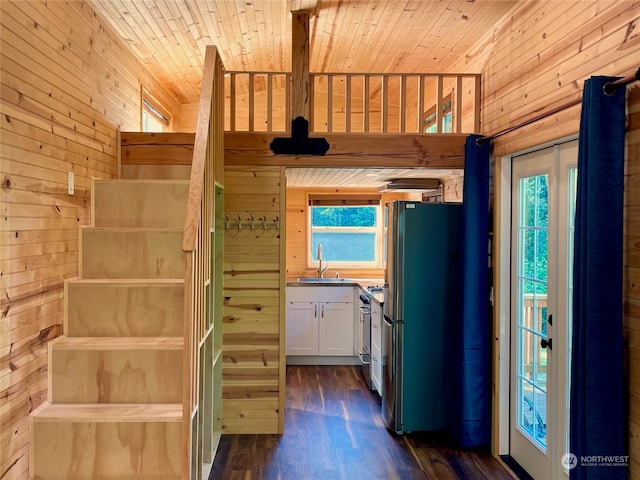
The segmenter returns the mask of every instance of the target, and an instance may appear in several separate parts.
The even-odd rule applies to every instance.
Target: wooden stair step
[[[80,232],[80,257],[79,276],[84,279],[95,278],[129,279],[172,278],[184,278],[186,259],[182,247],[183,229],[115,228],[81,227]]]
[[[29,467],[30,478],[55,480],[111,479],[176,480],[180,478],[181,466],[182,404],[64,405],[53,405],[46,402],[30,415]]]
[[[138,403],[116,404],[52,404],[46,401],[31,413],[32,420],[43,422],[69,421],[78,422],[111,423],[141,423],[145,422],[164,423],[181,423],[183,411],[181,403],[157,404],[142,404]]]
[[[128,279],[73,279],[65,282],[65,318],[64,333],[70,337],[83,337],[87,336],[104,337],[125,336],[134,337],[179,336],[183,335],[184,300],[184,279],[152,279],[148,280]]]
[[[183,228],[184,224],[189,186],[189,182],[185,180],[178,181],[154,180],[106,180],[94,179],[92,193],[92,211],[93,227],[120,227]]]
[[[71,337],[61,336],[49,343],[49,378],[48,399],[52,404],[67,403],[176,403],[182,400],[183,344],[183,337]]]

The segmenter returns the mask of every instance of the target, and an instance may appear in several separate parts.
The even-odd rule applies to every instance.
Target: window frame
[[[159,123],[163,125],[162,132],[169,132],[172,128],[172,116],[164,106],[143,87],[141,90],[140,115],[140,128],[142,132],[155,133],[161,133],[151,130],[145,130],[145,114],[147,114]]]
[[[329,206],[354,208],[359,207],[374,207],[376,210],[376,225],[372,227],[319,227],[320,229],[337,233],[341,230],[345,233],[350,231],[354,233],[364,233],[375,232],[375,260],[371,261],[347,261],[323,260],[324,266],[328,265],[332,269],[340,268],[344,269],[371,268],[383,268],[383,260],[384,216],[382,200],[375,204],[365,205],[367,204],[357,205],[340,204],[341,200],[350,198],[345,195],[340,195],[335,197],[336,205],[311,205],[308,197],[306,217],[307,235],[305,246],[306,267],[316,269],[319,267],[319,263],[314,252],[312,252],[314,231],[317,232],[314,228],[312,224],[313,217],[312,213],[314,207],[325,207]]]
[[[441,133],[453,133],[453,128],[452,99],[453,95],[450,93],[442,99]],[[434,105],[423,113],[423,120],[422,133],[438,133],[437,128],[437,124],[436,105]],[[434,127],[435,127],[435,131],[429,131]]]

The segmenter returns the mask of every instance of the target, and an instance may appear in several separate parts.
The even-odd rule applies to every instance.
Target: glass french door
[[[561,462],[562,456],[568,452],[569,375],[573,241],[573,221],[575,210],[575,188],[577,176],[577,140],[512,157],[511,264],[511,282],[510,437],[510,455],[535,479],[562,478],[566,473]]]

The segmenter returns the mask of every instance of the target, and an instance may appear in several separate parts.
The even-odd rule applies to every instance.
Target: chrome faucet
[[[328,268],[328,261],[326,265],[326,266],[323,267],[322,259],[319,259],[318,278],[324,278],[324,274]]]
[[[322,244],[318,242],[317,253],[317,259],[319,263],[318,274],[318,278],[324,278],[324,274],[328,268],[328,262],[324,268],[323,269],[322,250]]]

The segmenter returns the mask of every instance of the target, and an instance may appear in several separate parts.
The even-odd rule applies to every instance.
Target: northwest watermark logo
[[[572,453],[565,453],[561,459],[561,464],[565,470],[570,470],[578,466],[583,467],[628,467],[629,455],[582,455],[579,457]]]
[[[570,470],[576,467],[578,463],[577,457],[575,454],[571,453],[567,453],[563,455],[561,459],[561,463],[564,469],[569,470]]]

